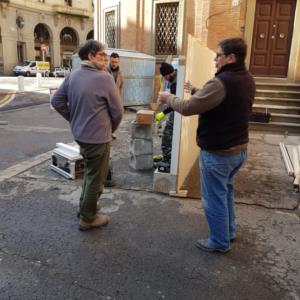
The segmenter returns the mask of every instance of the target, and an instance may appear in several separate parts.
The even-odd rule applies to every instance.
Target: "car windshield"
[[[26,66],[30,64],[30,61],[25,61],[20,65],[22,66]]]

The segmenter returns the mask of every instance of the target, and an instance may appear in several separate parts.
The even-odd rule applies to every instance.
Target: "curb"
[[[1,171],[0,179],[0,183],[13,177],[37,165],[49,159],[51,155],[53,150],[51,150],[27,160],[20,163],[16,164]]]

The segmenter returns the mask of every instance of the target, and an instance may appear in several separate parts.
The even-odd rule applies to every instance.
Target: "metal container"
[[[120,69],[124,75],[124,83],[123,102],[125,106],[129,106],[149,104],[153,101],[154,84],[155,74],[155,57],[140,52],[121,49],[115,49],[109,48],[104,51],[109,55],[114,52],[118,53],[120,57]],[[80,67],[80,59],[76,53],[72,57],[72,71]]]

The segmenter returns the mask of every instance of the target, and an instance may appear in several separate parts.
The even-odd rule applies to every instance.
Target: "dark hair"
[[[101,50],[102,50],[105,48],[103,44],[95,40],[88,40],[87,42],[80,47],[78,54],[81,60],[88,60],[88,55],[91,54],[94,56]]]
[[[225,56],[227,56],[231,54],[234,54],[236,58],[238,63],[240,63],[244,62],[247,52],[247,46],[245,42],[242,38],[228,38],[230,39],[225,39],[220,42],[219,45],[219,46],[222,50]]]
[[[112,58],[119,58],[119,54],[115,52],[114,52],[109,56]]]
[[[174,72],[174,67],[170,64],[163,62],[160,67],[160,73],[163,77],[164,76],[168,75]]]

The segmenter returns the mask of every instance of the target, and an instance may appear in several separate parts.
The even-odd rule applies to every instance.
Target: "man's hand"
[[[192,91],[196,88],[190,83],[192,82],[188,81],[184,83],[184,91],[187,93],[192,93]]]
[[[173,95],[167,92],[159,92],[158,97],[158,102],[162,104],[166,104],[167,100],[167,97],[171,95]]]

